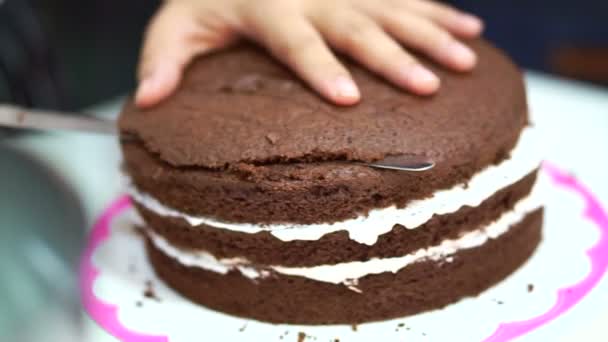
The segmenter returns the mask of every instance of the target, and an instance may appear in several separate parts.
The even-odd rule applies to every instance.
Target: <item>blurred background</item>
[[[114,193],[105,180],[118,171],[118,152],[110,138],[15,132],[0,128],[0,336],[8,341],[82,341],[82,317],[78,301],[75,270],[84,241],[85,229]],[[26,106],[77,111],[85,109],[111,117],[117,113],[121,98],[133,89],[136,64],[144,27],[160,2],[156,0],[52,0],[0,0],[0,102],[11,102]],[[486,22],[486,37],[507,51],[522,68],[600,85],[592,93],[605,99],[608,82],[608,0],[491,0],[452,0],[451,4],[481,16]],[[545,76],[537,76],[538,84],[551,88]],[[579,89],[564,87],[563,94]]]

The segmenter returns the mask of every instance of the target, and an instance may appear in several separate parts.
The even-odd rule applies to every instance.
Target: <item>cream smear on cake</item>
[[[154,245],[164,253],[185,266],[199,268],[218,273],[225,274],[232,270],[238,270],[246,277],[252,279],[263,278],[270,275],[270,271],[285,275],[302,277],[322,282],[345,285],[354,290],[358,290],[356,286],[360,278],[368,275],[389,272],[395,273],[413,263],[429,260],[451,262],[456,257],[458,251],[474,248],[482,245],[491,239],[495,239],[508,232],[510,228],[521,222],[526,216],[542,206],[537,185],[530,194],[516,203],[513,209],[504,213],[495,221],[484,227],[462,234],[459,238],[443,240],[440,244],[420,249],[401,257],[381,258],[375,258],[365,261],[359,261],[304,267],[287,267],[278,265],[254,266],[246,259],[242,258],[217,259],[211,254],[205,251],[181,249],[172,245],[162,237],[148,230],[148,233]]]
[[[207,217],[190,215],[168,207],[149,195],[139,191],[130,185],[129,192],[134,200],[149,210],[161,216],[181,218],[185,220],[192,226],[204,225],[215,228],[253,234],[266,231],[282,241],[307,240],[314,241],[327,234],[338,231],[348,231],[349,238],[362,244],[374,245],[380,235],[391,231],[396,223],[413,230],[431,219],[433,215],[441,215],[455,212],[464,206],[475,207],[498,191],[515,183],[539,167],[540,163],[539,151],[534,130],[528,126],[523,131],[509,158],[497,165],[492,165],[474,175],[468,183],[457,185],[449,189],[437,191],[431,198],[411,201],[405,208],[390,207],[372,210],[366,215],[362,215],[356,218],[333,223],[309,224],[266,224],[230,223]]]

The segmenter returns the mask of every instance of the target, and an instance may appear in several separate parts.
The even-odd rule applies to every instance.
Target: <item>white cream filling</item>
[[[523,220],[525,216],[542,206],[536,186],[531,194],[517,202],[512,210],[504,213],[494,222],[480,229],[468,232],[455,239],[446,239],[437,245],[421,249],[401,257],[383,258],[375,258],[365,261],[359,261],[307,267],[288,267],[277,265],[266,266],[262,269],[253,267],[248,260],[241,258],[217,259],[211,254],[205,251],[182,250],[171,245],[162,237],[152,232],[148,232],[155,246],[167,255],[175,259],[182,264],[189,267],[197,267],[217,273],[225,274],[231,270],[238,270],[246,277],[253,279],[266,277],[271,269],[280,274],[302,277],[318,281],[336,284],[343,284],[356,291],[356,286],[359,279],[367,275],[389,272],[395,273],[413,263],[428,260],[451,262],[455,253],[462,250],[478,247],[482,245],[490,239],[495,239],[507,232],[510,228]]]
[[[435,192],[432,197],[426,199],[411,201],[405,208],[390,207],[371,210],[367,216],[363,215],[356,218],[334,223],[308,224],[273,224],[265,225],[242,223],[232,223],[220,221],[209,217],[193,216],[168,207],[149,195],[141,192],[131,186],[129,192],[133,199],[148,209],[162,216],[181,218],[185,220],[192,226],[198,226],[204,224],[211,227],[253,234],[263,231],[267,231],[277,238],[283,241],[304,240],[317,240],[329,233],[344,230],[348,232],[350,239],[363,244],[372,245],[376,242],[379,236],[392,230],[393,226],[397,223],[409,229],[417,228],[430,220],[433,215],[441,215],[455,212],[464,206],[477,206],[496,192],[518,181],[538,167],[541,161],[538,151],[534,130],[529,127],[523,130],[517,144],[511,152],[511,156],[499,164],[490,166],[474,175],[468,183],[457,185],[449,189]]]

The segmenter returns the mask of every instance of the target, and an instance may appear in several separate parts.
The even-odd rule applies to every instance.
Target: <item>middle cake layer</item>
[[[141,190],[135,180],[130,188],[131,195],[148,228],[172,245],[185,250],[204,250],[221,259],[244,258],[253,264],[268,265],[278,264],[288,267],[294,267],[368,260],[372,258],[385,258],[398,257],[478,229],[496,220],[506,212],[512,210],[517,202],[529,195],[535,183],[539,162],[534,151],[535,139],[530,128],[525,128],[516,146],[502,162],[488,167],[476,173],[465,183],[446,188],[436,190],[430,197],[410,200],[405,207],[393,206],[375,208],[354,218],[339,221],[315,223],[288,222],[264,223],[226,221],[214,216],[200,216],[179,210]]]
[[[135,201],[135,205],[145,220],[149,228],[172,244],[187,249],[203,249],[220,258],[243,257],[256,264],[279,264],[287,266],[302,266],[364,260],[375,257],[385,258],[403,255],[446,239],[450,239],[494,221],[504,213],[512,209],[517,202],[529,194],[536,180],[537,171],[533,171],[522,179],[494,194],[475,207],[465,206],[452,213],[441,215],[435,215],[426,222],[414,229],[406,229],[397,222],[392,222],[392,230],[377,237],[377,241],[370,245],[360,243],[350,238],[348,233],[344,230],[328,233],[315,240],[303,240],[283,241],[267,231],[262,231],[252,234],[209,226],[204,224],[193,226],[181,218],[160,215]],[[365,228],[373,232],[377,227],[371,226]]]

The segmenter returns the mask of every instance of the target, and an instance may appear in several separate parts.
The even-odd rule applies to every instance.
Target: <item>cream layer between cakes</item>
[[[538,186],[535,186],[529,195],[517,202],[512,210],[505,212],[495,221],[483,227],[465,233],[454,239],[446,239],[436,245],[421,249],[400,257],[382,258],[375,258],[365,261],[359,261],[304,267],[288,267],[277,265],[252,265],[246,258],[230,258],[218,259],[210,253],[200,250],[190,250],[174,246],[161,236],[148,229],[147,233],[153,244],[165,254],[187,267],[196,267],[221,274],[225,274],[232,270],[237,270],[250,279],[264,278],[272,271],[283,275],[298,276],[318,281],[336,284],[343,284],[355,290],[358,279],[368,275],[389,272],[395,273],[413,263],[428,260],[451,262],[453,255],[462,250],[478,247],[490,240],[498,238],[520,222],[528,215],[541,207],[541,203]]]
[[[164,205],[148,194],[141,192],[130,184],[128,192],[134,200],[149,210],[161,216],[181,218],[194,227],[202,225],[215,228],[253,234],[266,231],[282,241],[307,240],[314,241],[329,233],[344,230],[348,232],[349,238],[362,244],[374,245],[380,235],[387,233],[397,224],[409,229],[417,228],[431,219],[433,215],[442,215],[455,212],[464,206],[475,207],[498,191],[515,183],[539,167],[540,159],[534,128],[526,127],[522,132],[516,145],[511,152],[510,157],[496,165],[492,165],[477,173],[465,184],[460,184],[448,189],[436,191],[430,198],[412,201],[402,208],[394,206],[372,210],[366,215],[362,215],[356,218],[332,223],[308,224],[267,224],[231,223],[208,217],[190,215]]]

